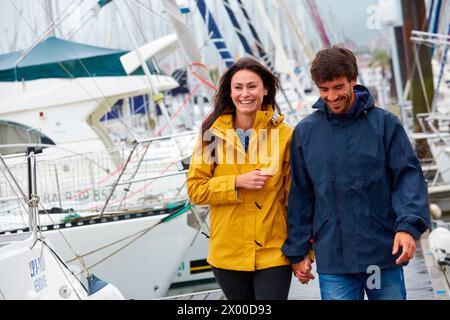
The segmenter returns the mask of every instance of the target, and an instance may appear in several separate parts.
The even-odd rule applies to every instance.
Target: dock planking
[[[404,273],[408,300],[446,300],[450,299],[449,292],[443,276],[429,250],[427,241],[428,233],[423,235],[422,239],[416,242],[416,252],[415,257],[404,269]],[[318,277],[315,271],[315,264],[313,264],[313,269],[316,279],[311,281],[307,285],[303,285],[293,276],[288,300],[320,300],[320,291]],[[180,295],[162,298],[169,300],[226,300],[222,290],[218,289],[188,294]]]

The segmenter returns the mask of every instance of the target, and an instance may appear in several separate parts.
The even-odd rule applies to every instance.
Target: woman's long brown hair
[[[262,103],[262,108],[265,108],[270,105],[277,111],[280,112],[280,109],[275,99],[276,93],[279,87],[279,79],[269,70],[255,59],[246,57],[240,59],[227,70],[221,77],[219,81],[218,88],[213,99],[213,110],[209,116],[202,122],[202,136],[212,125],[221,114],[226,113],[235,115],[236,109],[230,95],[231,93],[231,80],[235,73],[241,70],[249,70],[259,75],[262,81],[264,86],[268,91],[266,96],[264,96]]]

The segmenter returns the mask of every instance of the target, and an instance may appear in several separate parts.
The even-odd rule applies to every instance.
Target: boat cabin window
[[[18,123],[10,121],[0,120],[0,152],[2,155],[6,155],[26,152],[27,146],[38,145],[40,144],[55,145],[54,141],[47,136],[41,132],[25,125]],[[41,149],[45,148],[45,146],[42,146]]]

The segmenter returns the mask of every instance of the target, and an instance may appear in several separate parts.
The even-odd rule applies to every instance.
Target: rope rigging
[[[110,257],[121,251],[142,237],[159,224],[166,222],[185,212],[190,209],[190,204],[183,209],[162,219],[154,225],[101,248],[99,248],[89,253],[81,255],[76,253],[76,252],[61,230],[58,231],[60,235],[73,254],[75,258],[67,262],[68,263],[74,260],[79,260],[86,274],[90,275],[89,270],[106,260]],[[72,52],[78,59],[81,66],[91,79],[92,79],[93,83],[100,93],[101,98],[99,97],[94,97],[70,71],[66,68],[62,62],[58,62],[58,64],[64,71],[91,99],[95,101],[104,108],[104,104],[101,104],[101,99],[105,100],[112,106],[111,99],[107,97],[96,80],[83,62],[73,49],[71,48]],[[97,252],[120,242],[130,239],[135,236],[136,237],[103,259],[91,266],[87,266],[83,258],[92,253]],[[193,74],[200,82],[192,91],[172,117],[174,118],[186,105],[193,93],[199,88],[202,83],[215,90],[215,86],[199,76],[192,70],[191,66],[199,66],[204,67],[206,66],[194,63],[188,66]],[[119,122],[124,125],[130,135],[133,137],[139,136],[139,132],[137,132],[131,127],[126,124],[123,120],[119,118]],[[37,34],[26,20],[20,11],[14,6],[19,13],[21,18],[26,24],[29,29],[38,37],[44,37]],[[36,201],[37,205],[41,207],[53,223],[54,222],[51,216],[39,200],[39,198],[34,198],[33,201]],[[167,124],[156,133],[159,135],[167,128]],[[69,15],[59,18],[59,23],[60,23],[69,16]],[[39,227],[40,238],[43,242],[44,237]],[[123,171],[124,168],[119,168],[116,172]],[[51,51],[48,51],[49,55],[53,55]],[[107,202],[103,208],[102,213],[106,207]],[[21,203],[24,207],[27,205]],[[46,15],[50,15],[48,11]],[[34,48],[30,48],[29,52]],[[151,143],[149,143],[147,147],[149,147]],[[140,29],[142,35],[143,36],[142,30]],[[105,110],[107,113],[109,110]]]

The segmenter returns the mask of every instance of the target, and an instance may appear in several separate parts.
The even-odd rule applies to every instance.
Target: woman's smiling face
[[[265,95],[267,95],[268,90],[265,88],[261,78],[256,72],[244,69],[235,73],[231,79],[231,91],[230,95],[238,113],[245,114],[252,114],[261,109],[262,103]]]

